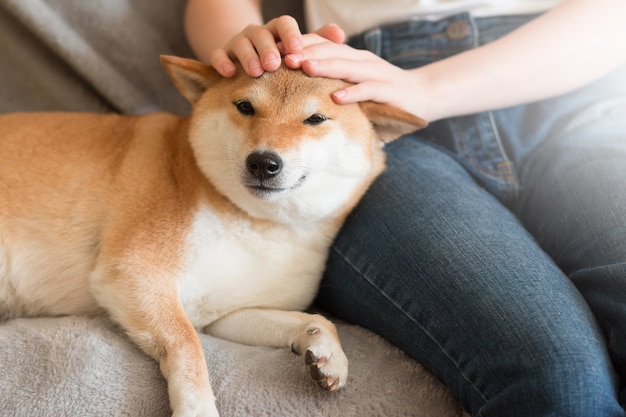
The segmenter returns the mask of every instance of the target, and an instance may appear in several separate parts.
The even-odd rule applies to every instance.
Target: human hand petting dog
[[[229,77],[234,75],[236,70],[235,61],[239,61],[247,74],[254,77],[262,75],[266,71],[272,72],[278,68],[284,58],[285,65],[293,69],[301,69],[309,76],[341,79],[354,85],[336,91],[332,96],[334,101],[339,104],[345,104],[368,100],[390,105],[400,108],[416,115],[423,113],[422,109],[428,104],[424,100],[420,100],[422,87],[413,73],[404,70],[367,51],[355,49],[343,43],[346,37],[344,32],[338,25],[328,24],[311,33],[303,34],[294,18],[289,15],[272,19],[265,24],[250,24],[228,41],[224,47],[214,49],[210,55],[210,63],[222,76]],[[407,94],[407,89],[416,90]]]
[[[281,16],[264,23],[258,4],[248,0],[233,0],[229,2],[216,2],[196,0],[189,0],[185,21],[187,36],[194,51],[200,60],[209,64],[223,76],[232,77],[236,72],[235,61],[239,62],[248,75],[256,77],[267,71],[275,71],[284,60],[285,65],[293,69],[301,69],[310,76],[342,79],[354,84],[334,92],[333,99],[338,105],[368,100],[394,106],[427,120],[434,103],[419,72],[405,71],[368,52],[361,51],[344,44],[346,35],[339,26],[331,24],[323,26],[311,33],[303,34],[296,20],[290,16]],[[209,15],[212,19],[210,25],[205,24]]]
[[[222,76],[229,77],[235,74],[236,67],[234,61],[239,61],[246,72],[251,76],[260,76],[266,71],[274,71],[280,66],[283,56],[290,57],[291,68],[295,69],[299,68],[301,54],[306,46],[317,43],[320,39],[340,44],[345,40],[345,34],[342,29],[335,25],[327,25],[308,35],[302,35],[297,22],[293,17],[285,15],[271,20],[265,24],[250,24],[228,41],[224,47],[214,49],[210,56],[210,63]]]
[[[288,54],[284,58],[285,64],[294,69],[301,68],[308,76],[330,78],[343,80],[351,84],[333,93],[332,98],[337,104],[346,104],[367,101],[371,101],[396,107],[423,118],[422,114],[428,114],[429,102],[426,95],[427,87],[420,76],[418,71],[408,71],[394,65],[369,51],[356,49],[346,44],[333,41],[316,33],[303,35],[304,47],[301,52]]]

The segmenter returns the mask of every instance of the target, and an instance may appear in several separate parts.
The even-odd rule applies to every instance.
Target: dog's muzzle
[[[246,167],[248,171],[253,177],[258,179],[261,183],[273,178],[281,172],[283,167],[283,162],[279,155],[273,152],[263,151],[254,151],[246,158]]]
[[[245,178],[244,182],[246,186],[252,194],[258,197],[266,199],[276,196],[282,192],[299,187],[305,179],[306,175],[301,176],[294,184],[285,183],[286,180],[285,175],[281,175],[284,170],[284,164],[282,159],[277,153],[270,151],[254,151],[247,156],[245,164]]]

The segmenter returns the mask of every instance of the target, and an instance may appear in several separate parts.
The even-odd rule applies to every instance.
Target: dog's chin
[[[264,184],[260,181],[257,183],[249,183],[245,185],[247,190],[254,196],[260,199],[271,201],[279,199],[284,196],[289,194],[301,186],[306,179],[306,176],[302,176],[295,184],[285,187],[279,185],[269,184]]]
[[[289,191],[289,189],[282,188],[278,188],[262,186],[247,186],[247,190],[254,196],[260,199],[267,200],[276,200]]]

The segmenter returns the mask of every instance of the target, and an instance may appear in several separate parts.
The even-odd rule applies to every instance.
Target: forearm
[[[185,17],[185,29],[187,38],[195,54],[201,61],[209,63],[213,49],[224,47],[228,41],[250,24],[263,24],[263,19],[261,13],[260,0],[189,0]]]
[[[417,89],[423,89],[431,104],[422,115],[431,120],[501,108],[551,97],[576,89],[606,74],[626,62],[626,25],[622,22],[626,12],[626,0],[569,0],[544,15],[504,37],[487,45],[413,71],[417,81]]]

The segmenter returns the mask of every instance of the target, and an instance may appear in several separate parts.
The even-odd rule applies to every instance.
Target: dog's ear
[[[405,134],[418,130],[427,126],[428,122],[421,118],[398,108],[388,105],[367,101],[358,103],[366,116],[370,120],[376,132],[382,141],[387,143]]]
[[[194,104],[209,87],[218,81],[221,77],[213,68],[195,60],[171,56],[161,55],[160,59],[168,74],[181,94],[193,104]]]

